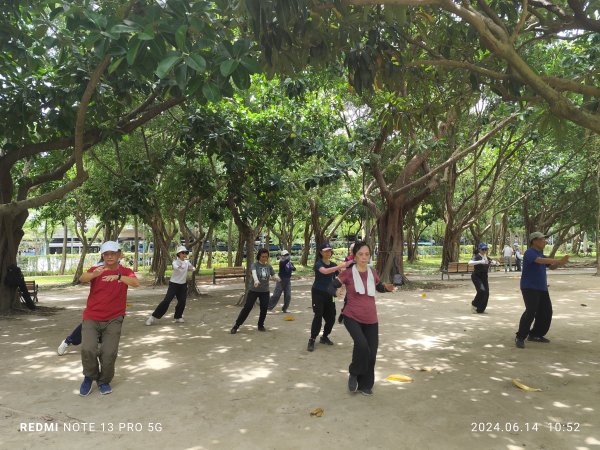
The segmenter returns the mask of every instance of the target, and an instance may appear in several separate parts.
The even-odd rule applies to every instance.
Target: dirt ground
[[[82,379],[80,357],[76,347],[60,358],[55,351],[61,340],[79,323],[88,290],[87,286],[40,291],[40,304],[65,308],[52,315],[28,314],[0,320],[1,365],[0,382],[0,449],[116,448],[121,449],[506,449],[591,449],[600,447],[600,326],[600,279],[590,270],[563,270],[549,272],[550,293],[555,307],[549,344],[527,342],[524,351],[514,348],[514,335],[523,307],[516,274],[491,274],[491,296],[487,315],[474,315],[469,311],[474,289],[468,278],[455,277],[438,290],[414,290],[380,295],[377,299],[380,324],[380,341],[373,397],[347,392],[347,371],[353,344],[345,328],[337,323],[331,336],[336,346],[317,345],[313,354],[305,350],[312,317],[309,280],[294,282],[291,314],[296,320],[286,322],[282,313],[267,316],[266,333],[256,331],[257,307],[236,336],[228,333],[240,309],[234,306],[241,285],[229,284],[203,289],[209,294],[188,301],[184,324],[172,323],[173,305],[165,318],[149,328],[143,321],[163,297],[166,288],[131,288],[112,394],[102,397],[95,386],[91,395],[82,399],[77,392]],[[530,393],[512,385],[514,378],[543,391]],[[385,380],[392,374],[410,375],[412,384]],[[316,408],[324,409],[322,418],[309,415]]]

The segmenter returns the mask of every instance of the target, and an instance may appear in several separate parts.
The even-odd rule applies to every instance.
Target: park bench
[[[474,266],[467,263],[455,262],[449,262],[447,267],[441,270],[442,274],[442,281],[445,273],[449,280],[451,274],[461,274],[462,277],[465,274],[473,272]]]
[[[36,303],[38,302],[38,287],[39,285],[33,280],[29,281],[25,281],[25,284],[28,291],[30,295],[32,300]],[[20,293],[20,289],[17,288],[17,298],[20,297],[21,291]]]
[[[216,279],[243,278],[245,283],[246,277],[246,268],[240,266],[238,267],[234,267],[214,268],[213,273],[213,284],[216,284]]]
[[[500,256],[498,259],[498,261],[500,265],[504,265],[504,256]],[[516,265],[516,259],[514,255],[512,256],[511,257],[511,263],[513,266]]]

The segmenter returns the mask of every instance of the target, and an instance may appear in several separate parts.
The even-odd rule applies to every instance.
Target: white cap
[[[108,251],[116,252],[120,251],[120,248],[118,243],[114,241],[106,241],[101,245],[100,250],[100,254],[102,254]]]
[[[176,254],[180,254],[178,253],[184,252],[189,253],[189,252],[185,246],[179,246],[176,251]]]
[[[284,256],[290,255],[288,254],[290,253],[286,250],[282,250],[281,255]]]

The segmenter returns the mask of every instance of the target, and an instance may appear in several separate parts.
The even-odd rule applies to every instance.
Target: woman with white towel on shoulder
[[[354,342],[352,361],[349,367],[349,374],[348,387],[351,393],[359,391],[365,395],[372,395],[372,388],[374,384],[374,372],[378,343],[378,320],[375,302],[375,292],[392,292],[396,289],[393,284],[382,284],[376,270],[368,265],[371,255],[371,248],[364,242],[357,242],[352,250],[355,264],[350,269],[346,270],[339,275],[336,282],[340,288],[343,284],[346,289],[347,303],[343,311],[343,321]]]

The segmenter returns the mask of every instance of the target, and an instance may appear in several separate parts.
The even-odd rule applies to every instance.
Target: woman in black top
[[[477,293],[471,304],[472,304],[472,313],[483,313],[487,307],[489,296],[488,271],[490,265],[498,265],[497,261],[489,259],[487,255],[488,247],[485,243],[480,243],[478,247],[479,251],[472,258],[467,264],[475,266],[471,278],[476,289]]]

